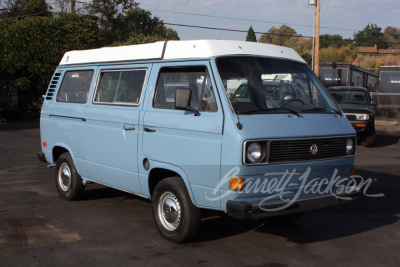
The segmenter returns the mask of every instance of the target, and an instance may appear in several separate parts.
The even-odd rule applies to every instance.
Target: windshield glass
[[[333,90],[329,92],[331,93],[331,94],[338,104],[353,104],[364,105],[368,105],[367,98],[367,97],[364,91],[348,90]]]
[[[293,62],[275,59],[252,57],[221,57],[216,60],[218,70],[233,108],[236,114],[290,113],[339,113],[338,109],[326,92],[318,82],[315,77],[305,65]]]

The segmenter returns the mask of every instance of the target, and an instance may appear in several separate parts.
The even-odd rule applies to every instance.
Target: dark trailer
[[[399,93],[400,95],[400,66],[383,66],[379,68],[379,69],[380,91],[386,93]]]
[[[372,94],[373,98],[376,99],[378,104],[381,109],[391,110],[390,114],[394,114],[399,111],[400,105],[400,66],[381,66],[379,69],[379,73],[380,87],[379,92]]]
[[[334,86],[354,86],[367,88],[369,92],[376,92],[379,87],[379,77],[376,73],[352,64],[344,63],[328,62],[320,63],[319,76],[320,79],[326,88]]]

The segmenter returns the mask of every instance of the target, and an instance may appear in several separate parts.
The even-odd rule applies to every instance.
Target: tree
[[[304,52],[300,50],[296,50],[296,51],[307,63],[311,68],[312,66],[312,54],[311,54],[308,52]]]
[[[354,39],[356,46],[371,47],[377,45],[378,48],[386,48],[387,46],[384,39],[384,35],[381,31],[382,29],[375,24],[368,24],[364,29],[354,34]]]
[[[256,36],[254,31],[251,25],[250,27],[247,34],[246,39],[246,41],[255,42],[257,42]]]
[[[329,48],[327,47],[341,48],[346,43],[343,39],[343,37],[337,34],[333,35],[325,34],[324,35],[320,35],[320,48]]]
[[[320,50],[319,56],[320,58],[320,62],[345,62],[346,57],[345,54],[332,47],[327,47],[329,48],[324,48]]]
[[[121,42],[126,41],[132,37],[137,35],[146,36],[156,36],[159,38],[167,40],[179,40],[177,32],[171,29],[164,26],[163,21],[156,16],[152,17],[151,12],[140,8],[136,7],[123,14],[119,15],[117,20],[114,25],[113,35],[114,39],[114,42]]]
[[[36,96],[40,96],[44,94],[53,73],[63,55],[66,51],[95,48],[102,45],[101,32],[96,22],[82,15],[70,14],[63,14],[56,18],[52,17],[29,17],[22,19],[4,20],[0,21],[0,76],[12,81],[13,85],[20,89],[25,91],[27,95]]]
[[[0,18],[4,19],[5,18],[17,18],[21,19],[28,16],[52,16],[48,9],[50,9],[45,0],[9,0],[4,2],[3,6],[4,8],[0,13]]]
[[[71,13],[71,0],[53,0],[53,5],[52,3],[53,11],[60,13]],[[74,12],[75,13],[79,14],[83,14],[88,10],[88,6],[92,3],[80,1],[75,1]]]
[[[396,49],[400,48],[400,28],[388,26],[388,27],[385,28],[384,33],[384,37],[387,44],[388,48]]]
[[[273,27],[268,30],[268,32],[263,34],[258,40],[258,42],[264,43],[268,43],[277,45],[286,46],[293,36],[297,34],[295,30],[289,26],[283,25],[281,27],[277,28]]]
[[[105,36],[109,43],[115,42],[114,34],[114,30],[117,19],[120,15],[132,9],[133,8],[138,6],[138,3],[134,2],[134,0],[94,0],[88,7],[89,14],[97,16],[100,20],[100,24],[104,30]]]
[[[345,62],[350,63],[351,63],[358,57],[358,53],[357,49],[354,44],[348,44],[348,45],[342,48],[343,53],[345,56]]]
[[[139,35],[135,35],[137,36],[132,36],[130,37],[125,41],[116,42],[112,44],[112,46],[116,46],[133,45],[140,44],[153,43],[159,41],[165,41],[168,39],[158,36],[151,36]]]

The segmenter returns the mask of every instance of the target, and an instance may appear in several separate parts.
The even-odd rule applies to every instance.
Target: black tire
[[[375,141],[376,135],[375,130],[371,131],[373,132],[367,134],[365,138],[362,140],[361,141],[361,145],[365,147],[369,147],[373,146],[373,145]]]
[[[67,152],[60,155],[57,161],[55,172],[55,181],[57,190],[60,195],[68,200],[76,200],[82,197],[85,187],[81,177],[78,173],[76,169],[70,153]]]
[[[185,242],[195,237],[199,229],[201,217],[200,209],[193,205],[184,182],[180,177],[172,177],[161,180],[157,185],[152,196],[152,201],[153,219],[160,234],[166,239],[176,243]]]

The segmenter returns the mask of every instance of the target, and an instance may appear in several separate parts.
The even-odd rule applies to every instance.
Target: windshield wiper
[[[265,112],[276,111],[280,109],[286,110],[287,111],[299,117],[300,113],[294,110],[284,107],[277,107],[275,108],[268,108],[253,110],[245,111],[236,113],[239,115],[254,114],[261,113]]]
[[[325,110],[329,110],[333,111],[337,114],[341,116],[342,114],[341,112],[335,109],[328,107],[316,107],[312,108],[299,111],[301,112],[299,113],[305,112],[320,111]]]

